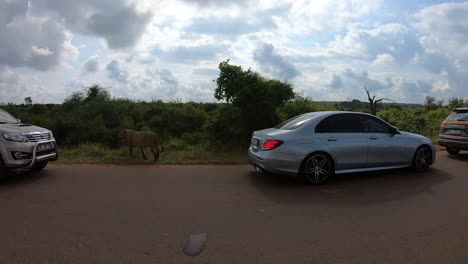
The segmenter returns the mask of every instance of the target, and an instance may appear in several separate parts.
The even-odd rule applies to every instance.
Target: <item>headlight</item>
[[[16,142],[27,142],[29,141],[26,136],[23,135],[18,133],[13,133],[9,134],[3,134],[3,136],[6,140]]]

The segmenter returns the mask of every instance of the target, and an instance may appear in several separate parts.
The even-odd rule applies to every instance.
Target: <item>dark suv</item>
[[[439,136],[438,143],[441,146],[445,146],[448,153],[453,154],[453,155],[457,154],[462,150],[468,150],[468,107],[454,109],[452,112],[441,125],[441,128]]]

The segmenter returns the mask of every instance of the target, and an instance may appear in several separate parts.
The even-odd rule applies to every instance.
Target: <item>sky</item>
[[[401,103],[423,103],[427,95],[446,101],[454,97],[468,98],[468,2],[463,1],[381,0],[240,0],[236,1],[210,0],[0,0],[0,103],[23,103],[26,97],[31,97],[34,103],[61,103],[73,93],[93,84],[98,84],[108,89],[113,97],[145,101],[159,100],[174,101],[216,102],[214,95],[219,62],[229,59],[230,63],[254,70],[269,78],[274,78],[291,83],[296,93],[317,101],[368,100],[364,87],[379,98],[388,98]]]

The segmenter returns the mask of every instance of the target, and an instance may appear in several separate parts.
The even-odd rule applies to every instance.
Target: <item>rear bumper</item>
[[[448,147],[455,147],[461,150],[468,150],[468,138],[465,140],[447,139],[443,138],[439,138],[438,140],[438,144],[441,146]]]
[[[249,156],[249,162],[255,169],[259,171],[271,173],[292,176],[298,176],[298,170],[301,160],[299,157],[284,156],[280,154],[276,154],[276,155],[272,152],[265,152],[261,153],[255,152],[250,148],[248,152]]]

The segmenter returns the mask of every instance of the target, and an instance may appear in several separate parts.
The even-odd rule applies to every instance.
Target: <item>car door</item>
[[[402,151],[405,151],[405,146],[402,146],[403,143],[401,139],[401,135],[391,126],[385,122],[375,117],[368,115],[361,115],[360,119],[363,127],[365,137],[368,142],[368,149],[367,153],[369,167],[375,167],[399,165],[407,164],[407,155],[403,155]]]
[[[345,113],[347,114],[335,114],[324,119],[317,125],[315,130],[316,134],[328,148],[335,161],[335,170],[343,170],[361,168],[366,165],[367,157],[367,139],[363,134],[359,115]]]

